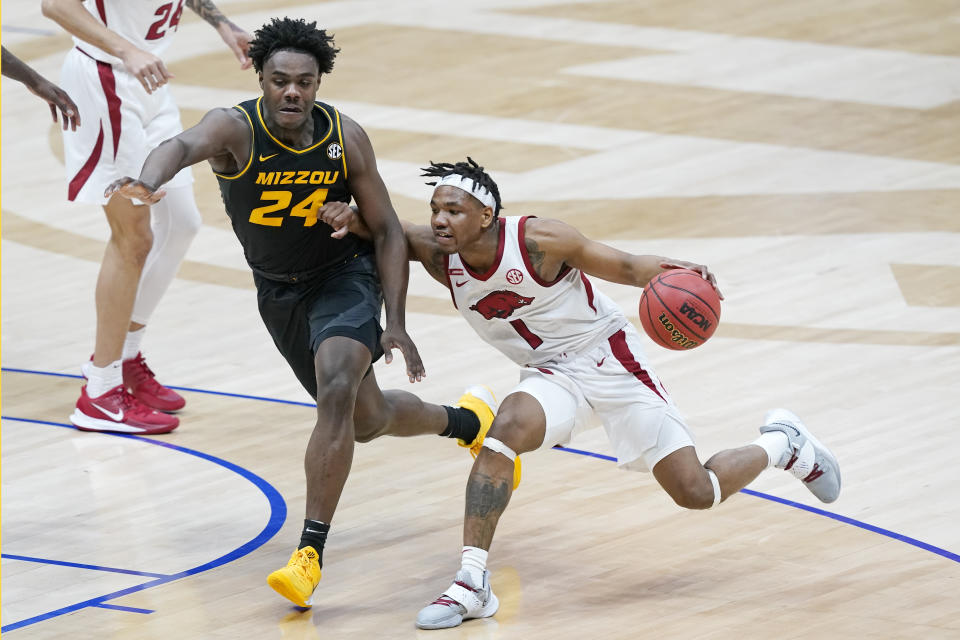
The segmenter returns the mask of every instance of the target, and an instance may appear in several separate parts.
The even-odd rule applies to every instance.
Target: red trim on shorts
[[[105,26],[107,25],[107,21],[104,0],[96,0],[96,4],[99,15]]]
[[[120,107],[122,103],[116,92],[116,85],[112,65],[98,60],[96,62],[101,83],[107,102],[109,116],[113,138],[113,157],[116,158],[119,144],[122,127],[120,111]]]
[[[665,401],[666,400],[654,383],[650,376],[636,360],[633,355],[626,341],[625,331],[621,330],[611,336],[608,340],[614,355],[624,368],[631,373],[646,386]]]
[[[68,187],[68,200],[73,202],[86,183],[99,161],[102,151],[104,136],[103,126],[101,121],[98,137],[93,150],[88,158],[77,174],[70,181]]]
[[[594,294],[591,282],[581,270],[580,274],[580,278],[584,285],[587,298],[587,302],[589,307],[594,310],[595,314],[598,312],[594,303]]]
[[[477,274],[466,262],[460,255],[461,262],[468,273],[474,278],[478,280],[485,281],[489,279],[498,269],[503,256],[505,245],[505,229],[506,223],[498,218],[497,221],[499,228],[497,256],[491,267],[483,274]]]
[[[551,287],[564,278],[572,270],[569,265],[564,264],[556,278],[549,282],[542,279],[534,267],[530,258],[525,242],[525,223],[530,218],[534,218],[537,216],[522,216],[518,222],[518,240],[519,248],[525,267],[535,282],[544,287]]]

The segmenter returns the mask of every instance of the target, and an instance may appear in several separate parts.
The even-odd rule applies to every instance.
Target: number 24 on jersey
[[[252,209],[249,219],[251,223],[265,226],[280,227],[285,219],[285,214],[269,215],[289,208],[292,198],[292,192],[285,190],[261,192],[261,200],[273,203]],[[328,194],[328,188],[318,188],[290,209],[289,216],[304,217],[303,227],[312,227],[317,223],[318,217],[317,212],[324,204]]]

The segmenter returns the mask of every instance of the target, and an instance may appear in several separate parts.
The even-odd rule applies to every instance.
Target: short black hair
[[[436,163],[430,160],[430,166],[422,169],[422,176],[443,178],[449,175],[456,174],[472,180],[477,184],[486,189],[493,195],[496,206],[494,210],[494,217],[498,217],[500,210],[504,208],[501,203],[501,198],[497,184],[484,169],[468,156],[466,162],[448,163]],[[426,184],[433,186],[437,184],[436,182],[427,182]]]
[[[316,21],[308,23],[303,19],[274,18],[255,32],[255,37],[250,43],[248,55],[252,61],[254,69],[260,74],[265,64],[277,51],[288,50],[300,52],[313,56],[317,61],[320,74],[329,74],[333,69],[335,57],[340,50],[334,47],[333,36],[327,34],[324,29],[316,29]]]

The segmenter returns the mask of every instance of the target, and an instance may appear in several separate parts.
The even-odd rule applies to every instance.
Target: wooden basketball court
[[[426,222],[430,190],[417,175],[426,162],[476,158],[498,181],[507,213],[558,217],[622,249],[706,262],[715,271],[726,296],[719,330],[707,345],[687,353],[669,352],[649,343],[647,353],[696,434],[700,456],[751,442],[767,408],[784,405],[799,414],[840,459],[845,487],[837,503],[821,506],[792,476],[772,470],[715,511],[689,513],[675,506],[649,475],[618,471],[601,430],[590,431],[569,446],[524,456],[524,478],[501,522],[488,563],[502,607],[495,617],[445,631],[417,631],[415,613],[445,588],[459,565],[464,488],[471,461],[466,451],[441,438],[383,439],[359,446],[333,526],[314,609],[301,613],[268,588],[264,577],[285,563],[299,538],[304,498],[302,459],[315,411],[259,321],[251,279],[207,166],[193,168],[204,226],[148,331],[144,350],[163,381],[184,391],[188,401],[177,432],[143,439],[77,432],[67,422],[80,388],[79,365],[93,350],[93,288],[108,230],[100,208],[66,203],[60,136],[44,105],[13,80],[2,79],[2,631],[14,638],[471,638],[960,638],[960,502],[957,498],[960,353],[960,12],[955,3],[911,0],[674,2],[511,0],[485,2],[279,1],[218,0],[223,11],[250,32],[276,14],[314,19],[334,33],[341,53],[319,95],[365,126],[400,217]],[[517,382],[517,367],[479,341],[451,306],[448,293],[416,266],[412,269],[407,324],[427,367],[427,379],[412,389],[431,402],[454,402],[466,385],[485,382],[501,397]],[[213,31],[187,10],[169,63],[185,124],[259,92],[253,71],[242,72]],[[39,3],[4,3],[3,44],[54,81],[71,40],[39,13]],[[599,284],[637,321],[638,289]],[[382,387],[409,387],[399,361],[375,366]]]

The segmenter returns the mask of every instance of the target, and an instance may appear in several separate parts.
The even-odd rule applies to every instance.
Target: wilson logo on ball
[[[668,319],[665,313],[661,313],[658,319],[670,336],[670,340],[677,345],[677,348],[689,349],[698,346],[699,342],[692,340],[676,329],[675,325]]]

